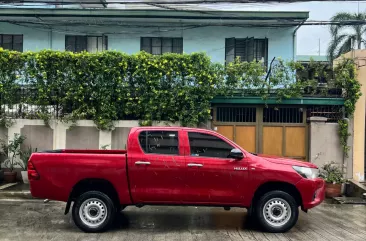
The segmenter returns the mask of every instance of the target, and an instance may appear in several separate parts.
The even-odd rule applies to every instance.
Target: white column
[[[112,139],[112,132],[110,131],[101,131],[100,129],[99,134],[99,148],[101,148],[103,146],[108,145],[107,148],[107,149],[111,149]]]
[[[69,126],[61,122],[56,121],[52,121],[51,125],[50,125],[53,130],[53,149],[66,149],[66,131],[69,127]]]
[[[19,135],[21,134],[21,130],[24,126],[24,124],[23,120],[16,120],[14,124],[10,127],[8,129],[8,142],[13,139],[15,134],[19,134]]]

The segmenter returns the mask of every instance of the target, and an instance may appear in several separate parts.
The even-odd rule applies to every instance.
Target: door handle
[[[203,164],[189,163],[186,165],[189,167],[203,167]]]
[[[150,162],[142,161],[138,161],[134,163],[136,164],[134,165],[150,165],[151,163]]]

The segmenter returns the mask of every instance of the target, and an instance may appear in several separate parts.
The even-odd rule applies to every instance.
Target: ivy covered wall
[[[108,130],[113,129],[113,122],[117,120],[136,119],[141,121],[141,125],[149,125],[154,120],[178,121],[183,125],[196,125],[210,118],[210,101],[217,95],[231,96],[235,94],[260,96],[263,100],[273,96],[279,104],[285,98],[300,97],[315,90],[316,80],[307,80],[295,81],[295,72],[303,67],[298,63],[285,61],[278,59],[268,68],[260,63],[235,61],[226,65],[211,62],[210,58],[205,53],[152,55],[142,52],[132,55],[114,51],[107,51],[95,54],[85,52],[77,53],[46,50],[38,52],[28,52],[22,53],[0,49],[0,98],[1,105],[0,114],[1,120],[6,126],[13,118],[34,119],[43,119],[46,123],[52,118],[59,119],[65,122],[74,122],[81,119],[93,120],[99,129]],[[359,84],[355,78],[355,69],[352,61],[346,60],[337,66],[330,81],[330,85],[344,90],[346,114],[352,114],[355,103],[359,97]]]

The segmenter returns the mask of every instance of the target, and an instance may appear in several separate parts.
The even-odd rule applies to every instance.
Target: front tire
[[[115,216],[115,206],[112,200],[105,194],[101,192],[97,191],[88,191],[78,197],[74,203],[72,213],[72,215],[74,222],[78,228],[85,232],[100,232],[104,231],[109,228],[113,221]]]
[[[258,222],[262,228],[266,231],[274,233],[285,232],[291,229],[296,223],[298,219],[299,211],[298,206],[295,200],[292,196],[285,192],[281,191],[271,191],[264,194],[259,200],[255,207],[255,213]]]

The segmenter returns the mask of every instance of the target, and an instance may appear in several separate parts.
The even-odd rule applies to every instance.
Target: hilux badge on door
[[[248,169],[246,168],[248,167],[234,167],[234,170],[243,170],[243,171]]]

